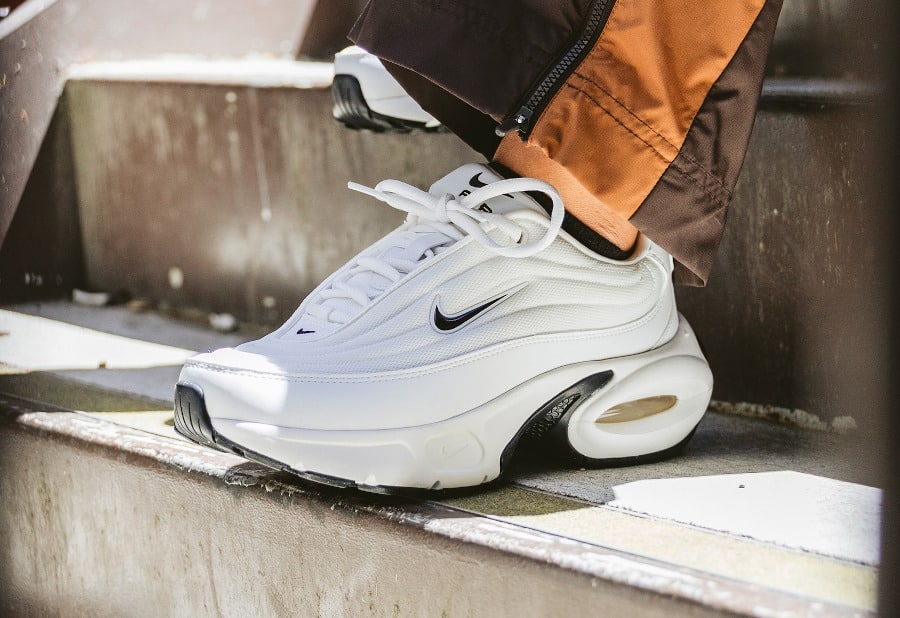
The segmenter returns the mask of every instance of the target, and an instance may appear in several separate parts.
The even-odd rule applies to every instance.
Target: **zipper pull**
[[[525,133],[528,130],[533,112],[534,111],[524,105],[517,113],[500,123],[495,129],[496,136],[504,137],[509,133],[513,131],[518,131],[524,139]]]

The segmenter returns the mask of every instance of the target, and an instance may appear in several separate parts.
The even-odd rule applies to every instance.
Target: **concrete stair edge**
[[[4,424],[13,431],[35,432],[57,442],[61,441],[75,448],[92,448],[125,465],[149,465],[190,477],[204,478],[232,491],[258,492],[280,501],[298,499],[317,502],[322,508],[336,509],[375,520],[414,528],[429,535],[466,546],[475,546],[588,577],[612,586],[623,586],[661,596],[655,601],[664,603],[666,598],[697,605],[710,610],[732,612],[744,615],[770,615],[865,616],[870,614],[859,609],[802,597],[608,548],[555,535],[464,511],[426,499],[386,497],[308,486],[238,457],[96,419],[90,416],[0,395],[1,429]]]

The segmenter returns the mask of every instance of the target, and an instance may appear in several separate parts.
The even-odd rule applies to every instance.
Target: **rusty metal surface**
[[[400,213],[345,188],[348,180],[372,184],[390,176],[425,185],[474,155],[454,136],[388,136],[346,131],[330,119],[330,91],[297,89],[96,82],[70,83],[78,194],[81,208],[88,283],[105,290],[129,289],[135,294],[184,306],[196,306],[271,323],[289,316],[303,296],[350,257],[400,223]]]

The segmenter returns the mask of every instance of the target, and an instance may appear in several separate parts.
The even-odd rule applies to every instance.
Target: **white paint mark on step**
[[[880,552],[880,522],[882,491],[876,488],[790,471],[647,480],[623,484],[613,488],[616,498],[609,506],[662,519],[722,532],[843,560],[869,565],[878,565]]]

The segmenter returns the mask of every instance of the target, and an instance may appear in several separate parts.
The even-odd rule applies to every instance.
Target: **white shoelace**
[[[332,323],[345,323],[392,285],[419,266],[424,259],[434,256],[468,235],[495,254],[506,257],[523,258],[536,254],[550,245],[560,230],[565,213],[562,198],[552,186],[540,180],[528,178],[512,178],[498,181],[477,189],[461,198],[450,194],[436,195],[396,180],[386,180],[371,188],[355,183],[349,183],[348,188],[371,196],[407,213],[406,229],[396,234],[396,243],[378,256],[360,256],[344,277],[318,293],[306,312],[315,318]],[[524,232],[520,226],[502,214],[481,211],[476,208],[488,200],[502,195],[536,190],[547,195],[553,200],[549,224],[545,234],[533,242],[523,242]],[[511,240],[511,244],[499,244],[487,234],[493,227]]]

